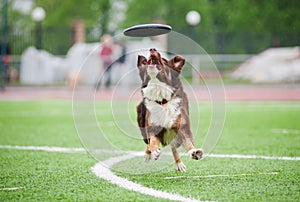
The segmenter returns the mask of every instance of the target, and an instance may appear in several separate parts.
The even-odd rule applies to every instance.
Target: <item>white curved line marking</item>
[[[145,187],[139,184],[120,177],[112,173],[109,168],[113,165],[122,161],[130,159],[136,156],[144,155],[142,152],[131,152],[131,154],[124,155],[119,157],[113,157],[106,160],[98,163],[90,169],[95,173],[96,176],[106,180],[123,188],[152,196],[171,200],[188,201],[192,201],[196,202],[196,199],[188,198],[175,194],[168,193],[163,191],[155,190],[151,188]],[[0,149],[6,149],[27,150],[42,151],[51,152],[74,153],[83,153],[87,151],[83,148],[69,148],[59,147],[37,146],[18,146],[4,145],[0,145]],[[219,158],[226,158],[249,159],[257,159],[274,160],[278,160],[299,161],[300,157],[286,157],[264,156],[250,155],[228,154],[209,154],[208,157]],[[108,152],[116,152],[112,150],[99,150],[99,152],[107,153]],[[0,190],[17,190],[14,188],[1,188]],[[108,168],[104,166],[105,164]]]
[[[94,166],[91,169],[96,176],[98,177],[106,180],[125,189],[137,192],[159,198],[163,198],[165,199],[181,201],[194,202],[198,202],[198,200],[181,196],[177,194],[173,194],[162,191],[156,190],[139,184],[120,177],[111,172],[109,168],[113,165],[122,161],[130,159],[136,156],[139,156],[144,154],[142,153],[135,153],[133,154],[129,154],[118,157],[113,157],[106,160],[98,163]]]
[[[114,174],[106,167],[104,165],[110,167],[115,164],[122,161],[127,160],[134,157],[138,155],[139,156],[144,154],[141,152],[136,152],[133,154],[128,154],[123,156],[110,158],[102,162],[97,163],[96,165],[91,168],[92,171],[96,176],[128,190],[135,191],[140,193],[160,198],[165,198],[165,199],[181,201],[194,202],[199,202],[199,201],[191,198],[187,198],[176,194],[173,194],[162,191],[156,190],[151,188],[145,187],[139,184],[120,177]],[[75,153],[79,153],[85,152],[85,148],[71,148],[40,146],[20,146],[0,145],[0,148],[5,149],[29,150],[40,151],[52,152]],[[10,190],[4,188],[2,190]],[[109,152],[104,150],[103,152]]]

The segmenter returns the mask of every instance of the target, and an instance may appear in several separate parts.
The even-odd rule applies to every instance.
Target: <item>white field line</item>
[[[231,154],[210,154],[205,157],[220,158],[227,158],[244,159],[257,159],[272,160],[276,160],[293,161],[300,161],[300,157],[288,157],[284,156],[280,157],[274,156],[269,156],[253,155],[249,155]]]
[[[299,130],[291,129],[287,129],[283,128],[281,129],[275,128],[271,130],[273,132],[271,133],[280,134],[300,134],[300,131]]]
[[[86,153],[86,149],[84,148],[73,148],[59,147],[39,146],[18,146],[4,145],[0,145],[0,149],[10,149],[23,150],[42,151],[51,152],[72,153]],[[257,159],[274,160],[295,161],[300,161],[300,157],[274,156],[251,155],[232,154],[209,154],[204,156],[205,158],[209,157],[214,158],[225,158],[246,159]],[[140,156],[140,152],[134,151],[120,151],[116,150],[98,149],[100,150],[95,150],[91,152],[94,153],[117,153],[119,154],[120,152],[137,155],[138,152]],[[171,155],[171,151],[166,154]]]
[[[87,153],[87,150],[84,148],[73,148],[61,147],[43,146],[20,146],[4,145],[0,145],[0,149],[11,149],[20,150],[39,151],[51,152],[64,153]],[[117,154],[120,154],[120,151],[116,150],[100,149],[96,149],[98,150],[94,150],[90,151],[94,154],[101,153]],[[122,153],[133,153],[135,152],[127,151]]]
[[[9,188],[0,188],[0,191],[12,191],[22,189],[22,187],[13,187]]]
[[[234,174],[220,174],[214,175],[198,176],[176,176],[166,177],[163,179],[179,179],[183,178],[186,179],[190,178],[194,179],[201,178],[207,178],[224,177],[233,177],[248,176],[265,175],[276,175],[280,173],[276,172],[270,172],[268,173],[250,173]]]
[[[146,187],[139,184],[120,177],[111,172],[107,166],[111,167],[111,166],[122,161],[130,159],[138,155],[139,156],[144,154],[142,152],[138,152],[134,154],[129,154],[118,157],[113,157],[108,159],[103,162],[100,162],[91,168],[92,172],[98,177],[108,181],[120,187],[133,191],[159,198],[164,198],[164,199],[180,201],[194,202],[198,202],[200,201],[190,198],[189,198],[175,194],[165,192]],[[81,153],[85,151],[83,148],[73,148],[51,147],[45,147],[37,146],[39,147],[31,146],[18,146],[0,145],[0,148],[7,149],[28,150],[52,152],[59,152],[74,153],[79,152]],[[3,188],[3,190],[11,190],[7,189]],[[104,152],[108,152],[105,149]]]
[[[114,184],[129,190],[135,191],[144,194],[156,197],[163,198],[171,200],[188,201],[199,201],[194,199],[185,197],[179,195],[157,190],[147,187],[141,185],[120,177],[111,172],[109,168],[110,167],[119,162],[133,158],[133,157],[143,155],[143,152],[129,152],[131,153],[118,157],[113,157],[106,160],[98,163],[94,166],[91,169],[97,177],[104,179]],[[28,150],[41,151],[52,152],[75,153],[82,153],[86,152],[84,148],[69,148],[59,147],[37,146],[20,146],[0,145],[0,149],[5,149]],[[232,155],[226,154],[211,154],[207,157],[220,158],[227,158],[250,159],[256,159],[279,160],[293,160],[299,161],[300,157],[277,157],[249,155],[240,155],[236,154]],[[99,152],[106,152],[104,153],[110,152],[116,152],[112,150],[99,150]],[[235,174],[238,176],[248,175],[250,174]],[[209,177],[217,177],[212,175]]]
[[[58,147],[40,146],[18,146],[4,145],[0,145],[0,149],[10,149],[23,150],[40,151],[52,152],[65,153],[82,153],[87,151],[83,148],[72,148]]]
[[[198,200],[181,196],[177,194],[156,190],[139,184],[120,177],[111,172],[109,168],[107,168],[108,165],[111,166],[122,161],[130,159],[136,156],[140,156],[141,154],[142,153],[137,153],[132,155],[132,154],[125,155],[118,157],[113,157],[104,161],[105,162],[100,162],[95,165],[91,169],[96,176],[100,178],[104,179],[112,183],[128,190],[134,191],[143,194],[151,196],[158,198],[162,198],[170,200],[182,201],[193,202],[198,202]]]

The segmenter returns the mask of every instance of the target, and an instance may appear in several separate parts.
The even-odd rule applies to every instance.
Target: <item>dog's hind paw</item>
[[[192,149],[188,151],[189,156],[193,159],[198,160],[202,158],[203,154],[203,150],[201,149]]]
[[[159,157],[161,153],[161,151],[158,147],[158,149],[152,152],[151,153],[154,160],[157,160]]]
[[[184,162],[180,162],[176,163],[176,170],[180,172],[186,172],[186,166],[182,163]]]
[[[148,154],[147,152],[144,157],[144,162],[148,163],[151,159],[151,153]]]

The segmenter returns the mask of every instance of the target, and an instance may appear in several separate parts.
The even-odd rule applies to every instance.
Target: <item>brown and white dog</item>
[[[137,66],[139,70],[139,74],[142,81],[142,90],[143,100],[137,107],[137,119],[144,141],[147,145],[145,153],[145,162],[148,162],[152,158],[156,161],[161,153],[159,146],[160,143],[165,146],[170,144],[176,165],[176,170],[186,172],[186,167],[181,160],[178,149],[181,145],[188,151],[189,156],[193,159],[198,160],[202,158],[203,153],[202,149],[196,149],[194,145],[194,139],[190,127],[188,99],[183,89],[180,79],[180,74],[185,62],[184,58],[180,56],[176,56],[169,60],[162,57],[156,49],[150,49],[150,55],[148,59],[140,55],[138,57]]]

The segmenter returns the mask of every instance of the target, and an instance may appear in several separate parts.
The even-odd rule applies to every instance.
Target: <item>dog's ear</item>
[[[180,73],[185,63],[185,58],[184,58],[181,56],[177,56],[173,57],[172,59],[170,59],[168,63],[169,63],[169,66],[175,70]]]
[[[163,58],[162,59],[163,65],[168,65],[169,63],[169,61],[167,59]]]
[[[139,68],[143,66],[143,65],[147,65],[147,60],[144,56],[138,55],[137,66]]]

